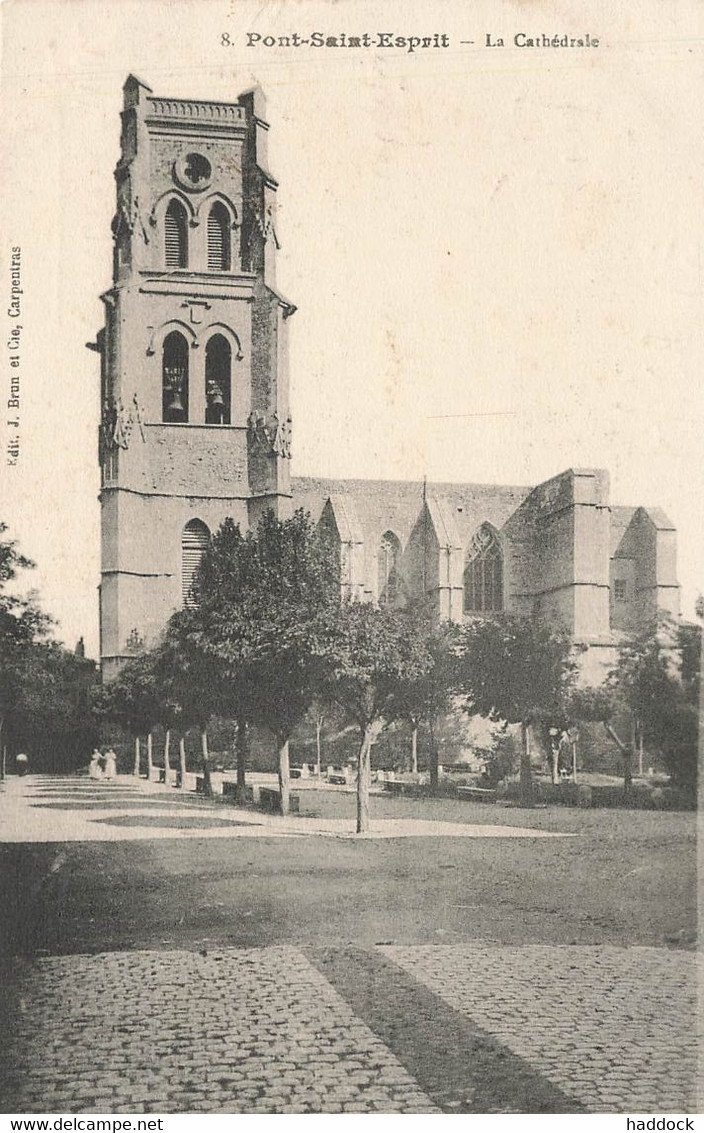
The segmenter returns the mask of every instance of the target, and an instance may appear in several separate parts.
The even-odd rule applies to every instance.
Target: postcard
[[[0,537],[0,850],[3,860],[5,1032],[13,1037],[0,1074],[3,1113],[138,1116],[143,1128],[169,1128],[176,1115],[341,1113],[630,1115],[633,1129],[695,1111],[697,725],[704,551],[702,500],[701,4],[643,0],[620,11],[602,2],[284,0],[8,0],[2,8],[3,173]],[[339,608],[324,633],[323,540],[332,551]]]

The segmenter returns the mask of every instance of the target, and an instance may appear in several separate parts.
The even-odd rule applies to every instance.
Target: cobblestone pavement
[[[193,952],[174,948],[105,952],[98,955],[32,956],[34,935],[28,931],[25,957],[0,963],[0,1032],[5,1036],[0,1071],[0,1112],[126,1113],[435,1112],[453,1113],[694,1112],[696,954],[663,948],[557,944],[391,944],[417,935],[370,936],[365,946],[352,931],[325,946],[325,922],[319,937],[300,947],[285,945]],[[85,779],[34,777],[10,782],[0,798],[0,840],[28,843],[213,836],[246,831],[268,838],[306,832],[346,837],[344,820],[278,819],[206,804],[152,784],[126,779],[97,785]],[[396,837],[410,832],[478,837],[535,837],[544,832],[515,827],[381,820],[376,836]],[[59,878],[51,909],[59,926],[65,914],[60,901],[67,853],[45,851],[27,905],[40,924],[46,913],[44,883]],[[90,865],[71,851],[89,891],[87,902],[72,913],[91,923],[110,902],[103,889],[91,906]],[[179,891],[159,874],[159,900],[169,902]],[[149,878],[147,854],[140,870],[130,864],[137,887]],[[286,929],[284,913],[269,939],[278,943]],[[158,901],[146,910],[161,924]],[[466,926],[451,922],[469,937],[472,905]],[[248,897],[245,917],[257,900]]]
[[[656,948],[472,946],[396,946],[332,951],[334,959],[313,964],[296,948],[226,949],[204,954],[182,951],[137,951],[6,962],[2,986],[14,988],[3,1033],[11,1038],[0,1071],[3,1112],[123,1113],[154,1112],[261,1113],[412,1112],[694,1112],[695,956]]]
[[[697,955],[654,948],[507,946],[473,944],[458,946],[394,946],[380,949],[385,955],[525,1061],[591,1112],[695,1112],[694,1087],[697,1049]]]
[[[31,963],[12,960],[10,976],[16,987],[14,1038],[1,1066],[5,1112],[195,1112],[270,1113],[337,1112],[432,1113],[438,1110],[406,1070],[299,951],[286,947],[249,950],[224,950],[206,955],[176,951],[119,953],[47,959]]]

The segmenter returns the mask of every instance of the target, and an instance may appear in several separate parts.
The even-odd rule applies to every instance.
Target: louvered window
[[[229,218],[226,208],[220,203],[216,203],[211,209],[208,217],[207,230],[208,271],[230,271],[230,237]]]
[[[187,268],[187,222],[185,209],[181,203],[175,199],[170,202],[165,214],[165,264],[168,269]]]
[[[194,586],[196,575],[203,555],[209,543],[210,533],[207,527],[202,521],[196,519],[191,521],[185,526],[182,536],[182,595],[183,605],[187,607],[193,607],[197,605],[197,601]]]

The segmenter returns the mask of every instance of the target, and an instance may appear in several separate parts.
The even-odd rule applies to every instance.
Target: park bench
[[[223,781],[223,796],[227,798],[237,805],[254,806],[254,789],[251,785],[238,789],[237,783],[232,781]]]
[[[281,799],[280,792],[277,788],[260,787],[259,792],[259,805],[261,809],[269,813],[281,814]],[[289,794],[289,809],[290,813],[299,813],[300,805],[300,796],[293,794]]]
[[[224,783],[219,773],[215,772],[211,772],[211,784],[212,790],[214,795],[222,794]],[[198,776],[196,779],[196,794],[205,794],[205,776]]]
[[[403,793],[404,784],[402,781],[392,780],[383,780],[383,786],[384,790],[389,793],[398,795]]]
[[[476,801],[491,802],[495,801],[497,794],[496,790],[491,788],[484,788],[472,786],[458,786],[457,789],[458,796],[473,799]]]

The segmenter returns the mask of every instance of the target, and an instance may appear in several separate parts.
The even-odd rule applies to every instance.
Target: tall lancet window
[[[231,266],[230,220],[227,210],[221,202],[216,202],[209,212],[207,224],[207,263],[209,271],[229,271]]]
[[[495,531],[488,524],[484,524],[475,534],[470,545],[464,577],[464,612],[469,613],[480,613],[501,612],[504,607],[503,582],[503,557],[500,544]]]
[[[229,425],[231,421],[231,346],[224,336],[218,334],[210,338],[206,346],[205,363],[206,407],[205,420],[207,424]]]
[[[181,546],[182,562],[182,597],[183,605],[187,607],[194,607],[198,604],[194,586],[196,577],[201,560],[210,540],[210,532],[206,524],[197,519],[192,519],[183,529]]]
[[[378,553],[378,597],[379,605],[383,607],[392,607],[398,605],[403,597],[403,586],[399,571],[401,554],[401,546],[397,537],[392,531],[387,531],[381,538]]]
[[[174,198],[170,202],[166,210],[164,225],[164,241],[165,263],[166,268],[171,269],[186,268],[188,264],[188,225],[186,211],[181,202]]]
[[[188,343],[182,334],[174,330],[165,337],[163,345],[162,368],[162,420],[168,423],[184,423],[188,421],[189,390],[188,369]]]

